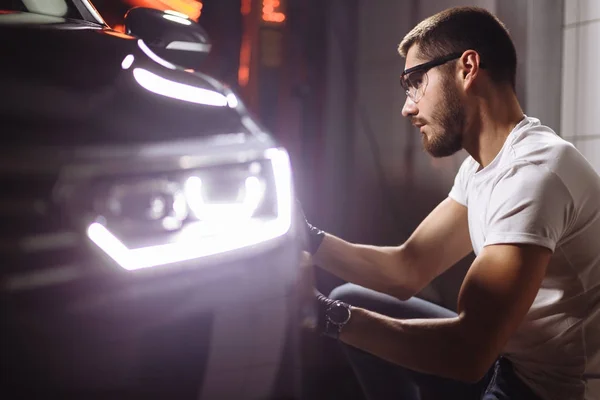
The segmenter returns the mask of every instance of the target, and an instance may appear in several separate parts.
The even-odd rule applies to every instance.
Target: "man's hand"
[[[302,303],[306,305],[313,310],[308,310],[304,313],[303,326],[320,334],[332,337],[333,332],[327,329],[327,312],[336,302],[319,292],[314,286],[314,264],[309,252],[303,252],[300,264],[300,275],[298,280]],[[341,301],[336,303],[344,304]]]
[[[408,299],[420,291],[436,277],[472,251],[468,227],[467,208],[448,197],[423,221],[407,241],[401,245],[385,247],[351,243],[324,232],[307,222],[303,214],[301,205],[297,202],[295,213],[296,221],[304,247],[313,257],[318,266],[346,281],[402,299]]]
[[[308,221],[303,211],[303,209],[301,204],[297,199],[296,204],[297,213],[299,222],[304,225],[304,229],[306,234],[307,242],[305,248],[305,250],[309,252],[310,255],[314,255],[319,248],[325,236],[325,232],[317,228],[308,222]]]

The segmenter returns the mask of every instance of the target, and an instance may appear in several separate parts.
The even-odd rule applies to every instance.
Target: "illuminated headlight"
[[[264,155],[264,159],[243,163],[217,166],[182,172],[149,177],[134,177],[118,181],[104,181],[95,183],[93,204],[94,214],[99,217],[87,228],[87,235],[96,245],[125,269],[133,270],[186,261],[245,248],[275,239],[287,233],[291,225],[291,211],[292,203],[291,174],[288,154],[282,149],[268,149]]]

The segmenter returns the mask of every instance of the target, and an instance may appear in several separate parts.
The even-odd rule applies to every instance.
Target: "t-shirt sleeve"
[[[467,157],[463,162],[457,173],[455,177],[453,186],[449,192],[448,196],[460,204],[466,207],[467,206],[468,192],[468,187],[469,171],[471,166],[473,162],[471,157]]]
[[[571,218],[574,214],[574,203],[569,191],[560,178],[551,171],[541,166],[530,164],[512,166],[498,181],[494,186],[485,218],[486,224],[486,238],[484,246],[496,244],[533,244],[545,247],[553,251],[569,226]]]

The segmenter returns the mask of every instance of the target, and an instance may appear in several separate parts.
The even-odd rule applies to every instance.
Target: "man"
[[[434,157],[446,157],[463,148],[471,155],[463,162],[447,199],[441,202],[400,247],[381,247],[353,244],[323,232],[307,223],[310,241],[311,262],[352,283],[335,289],[329,298],[317,295],[325,334],[341,340],[368,399],[409,399],[423,397],[442,399],[541,399],[545,400],[600,399],[600,177],[575,148],[537,120],[524,115],[515,93],[516,51],[507,30],[499,20],[484,9],[465,7],[448,9],[421,22],[400,42],[399,51],[407,63],[400,79],[407,96],[402,112],[420,131],[425,149]],[[426,285],[473,250],[476,258],[465,277],[459,295],[456,313],[412,297]]]

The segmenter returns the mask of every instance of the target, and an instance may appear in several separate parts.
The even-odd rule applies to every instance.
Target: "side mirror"
[[[182,67],[194,69],[200,66],[210,51],[212,45],[206,32],[202,27],[183,14],[173,11],[164,11],[141,7],[137,7],[128,11],[125,16],[125,27],[127,33],[141,39],[158,55],[166,60]]]

